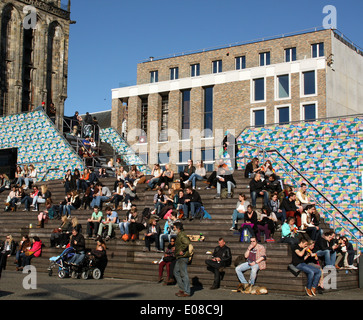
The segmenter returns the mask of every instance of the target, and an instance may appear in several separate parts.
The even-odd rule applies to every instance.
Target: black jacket
[[[250,182],[249,187],[250,185],[250,192],[252,192],[254,191],[258,193],[264,190],[265,186],[265,185],[264,181],[260,180],[256,181],[257,180],[253,179]]]
[[[290,201],[288,198],[284,198],[282,202],[280,207],[281,209],[285,209],[286,213],[288,211],[296,211],[297,209],[295,202],[296,201]]]
[[[220,185],[221,183],[221,188],[227,188],[227,182],[230,181],[236,186],[236,183],[234,179],[232,174],[229,174],[225,175],[218,175],[223,178],[224,178],[225,181],[219,181]]]
[[[213,256],[215,258],[217,257],[221,259],[221,263],[223,266],[224,267],[229,266],[231,265],[232,257],[231,251],[229,247],[225,245],[222,247],[218,246],[214,249]]]
[[[322,237],[315,243],[314,250],[315,252],[321,250],[323,251],[326,250],[332,251],[331,244],[323,237]]]
[[[200,196],[198,192],[194,190],[193,190],[191,194],[186,194],[185,197],[191,200],[189,201],[191,202],[198,202],[202,204],[202,201]]]
[[[82,251],[84,252],[85,250],[85,241],[84,237],[81,233],[77,233],[77,235],[75,236],[72,235],[70,245],[75,249],[76,253],[78,253]],[[74,243],[77,242],[77,244]]]
[[[157,236],[158,235],[162,234],[161,233],[161,229],[159,225],[157,223],[155,226]],[[152,228],[153,226],[149,224],[147,227],[147,229],[145,233],[147,234],[149,233],[153,233],[152,230]]]
[[[272,181],[272,182],[267,179],[264,182],[264,189],[271,193],[278,192],[276,193],[280,193],[282,190],[281,186],[280,181],[276,180]]]

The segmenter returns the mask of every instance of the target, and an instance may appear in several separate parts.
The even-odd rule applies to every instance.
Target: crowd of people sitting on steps
[[[136,241],[142,233],[144,244],[144,251],[151,251],[154,243],[155,251],[166,254],[160,262],[159,278],[161,282],[163,267],[167,268],[167,282],[172,282],[170,261],[173,254],[173,244],[177,236],[173,226],[187,219],[191,221],[208,215],[203,206],[203,199],[198,191],[202,188],[198,181],[204,182],[206,190],[215,189],[214,199],[235,198],[234,191],[237,187],[231,168],[222,160],[217,160],[214,171],[208,175],[201,160],[194,165],[190,159],[177,180],[170,165],[165,165],[163,170],[159,164],[155,164],[150,177],[145,176],[136,166],[131,166],[128,171],[118,158],[115,163],[110,159],[107,168],[67,171],[62,182],[65,190],[65,199],[58,203],[53,202],[51,193],[46,184],[37,187],[37,172],[33,165],[17,167],[13,182],[4,174],[0,174],[0,193],[8,191],[5,209],[9,211],[15,211],[24,204],[24,211],[38,211],[38,227],[43,228],[47,219],[60,219],[60,227],[53,230],[50,236],[51,247],[65,248],[71,239],[73,229],[82,230],[75,213],[78,209],[92,210],[86,226],[85,237],[107,242],[116,236],[119,229],[122,241]],[[320,226],[320,215],[315,204],[309,197],[306,184],[302,183],[296,192],[291,186],[285,186],[268,159],[262,166],[256,157],[247,164],[244,175],[251,180],[248,185],[249,197],[244,193],[239,193],[235,209],[231,212],[232,218],[230,230],[240,232],[241,241],[250,241],[255,238],[257,244],[262,242],[262,234],[265,242],[274,242],[275,231],[281,231],[281,242],[290,244],[293,250],[293,263],[304,272],[309,273],[303,261],[305,253],[324,261],[325,265],[336,267],[357,268],[353,265],[354,257],[354,250],[347,238],[323,231]],[[146,186],[145,191],[151,190],[155,191],[152,204],[141,209],[137,207],[134,200],[138,199],[136,188],[139,183]],[[315,283],[309,275],[307,295],[315,295]],[[114,177],[112,189],[102,184],[102,178]],[[6,256],[10,245],[1,246],[1,256]],[[305,246],[305,240],[309,242],[309,249],[304,249],[304,254],[300,257],[300,252]],[[257,210],[257,200],[262,197],[263,207]],[[239,279],[243,279],[241,266],[237,272]],[[165,223],[161,229],[160,219]]]

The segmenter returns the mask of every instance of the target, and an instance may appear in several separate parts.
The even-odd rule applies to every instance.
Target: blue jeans
[[[301,263],[297,265],[296,268],[306,273],[307,277],[307,286],[306,284],[307,289],[316,288],[317,288],[318,285],[320,280],[321,275],[321,271],[319,267],[312,266],[305,263]]]
[[[232,188],[235,188],[236,187],[231,181],[227,181],[227,186],[228,194],[231,194],[232,190]],[[219,194],[220,196],[221,192],[221,183],[219,182],[217,182],[217,194]]]
[[[69,261],[69,263],[75,263],[73,264],[79,265],[83,260],[85,256],[85,252],[83,251],[80,252],[75,254]]]
[[[34,182],[32,178],[25,178],[24,181],[27,188],[29,188],[29,184]]]
[[[21,177],[20,176],[17,180],[16,184],[20,186],[24,185],[22,184],[25,183],[25,178]]]
[[[330,250],[318,250],[316,253],[318,257],[324,257],[325,265],[335,265],[336,257],[336,252],[330,252]]]
[[[244,218],[244,214],[243,213],[239,213],[236,208],[233,212],[232,217],[232,228],[234,228],[236,226],[238,219],[242,219]]]
[[[68,215],[66,216],[71,217],[71,210],[76,210],[74,206],[72,205],[67,205],[63,206],[63,215]]]
[[[201,207],[201,203],[197,202],[189,202],[190,206],[191,216],[193,219],[195,216],[196,211],[200,209]],[[183,206],[184,217],[187,218],[189,217],[189,207],[187,203],[186,202]]]
[[[194,187],[195,189],[196,185],[196,180],[202,181],[204,178],[201,176],[195,173],[194,173],[189,177],[188,181],[191,181],[192,183],[192,187]]]
[[[130,222],[123,222],[119,223],[119,224],[121,235],[127,234],[126,235],[130,234],[129,233],[129,228]]]
[[[166,205],[161,202],[159,200],[158,202],[154,204],[154,207],[156,210],[158,216],[159,214],[161,210],[161,209]]]
[[[186,258],[179,258],[178,260],[177,258],[174,268],[174,275],[180,290],[184,291],[186,294],[190,295],[190,283],[187,268],[188,260],[190,259]]]
[[[262,195],[256,193],[258,192],[253,191],[251,192],[252,206],[255,207],[256,207],[256,201],[257,197],[263,197],[264,199],[264,205],[267,206],[268,206],[268,200],[269,202],[268,193],[267,191],[263,191],[264,194]]]
[[[244,272],[251,269],[249,284],[254,285],[257,275],[258,270],[259,272],[259,266],[257,263],[252,266],[250,266],[248,262],[246,262],[239,265],[235,268],[236,273],[240,282],[244,284],[246,284],[248,283],[244,276],[243,272]]]
[[[25,204],[25,210],[26,208],[29,212],[30,208],[30,205],[32,201],[32,198],[31,197],[27,195],[28,196],[26,196],[21,200],[21,204]]]
[[[98,196],[94,198],[91,203],[91,208],[95,208],[93,207],[98,206],[100,209],[103,201],[104,202],[105,202],[109,200],[111,198],[104,196]]]
[[[153,189],[156,184],[158,183],[159,179],[160,178],[152,178],[147,185],[150,189]]]
[[[164,241],[166,241],[170,242],[171,238],[176,238],[176,235],[166,234],[161,234],[159,237],[159,242],[160,250],[164,250]]]
[[[277,218],[277,219],[281,220],[282,223],[284,223],[286,219],[286,210],[282,208],[281,211],[283,212],[275,212],[275,214]]]

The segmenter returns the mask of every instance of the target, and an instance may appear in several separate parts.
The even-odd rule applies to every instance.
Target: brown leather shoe
[[[316,296],[316,288],[312,287],[311,290],[312,295],[313,293],[313,296]]]
[[[176,295],[179,297],[190,297],[190,295],[184,292]]]
[[[309,289],[305,287],[305,290],[307,294],[309,297],[313,297],[313,295],[311,289]]]
[[[184,294],[184,291],[180,290],[176,293],[174,294],[177,296],[181,295],[179,294]]]

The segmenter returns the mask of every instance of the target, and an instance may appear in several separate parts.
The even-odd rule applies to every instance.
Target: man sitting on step
[[[232,198],[232,190],[236,187],[236,183],[233,177],[232,172],[228,169],[223,168],[219,168],[218,172],[217,173],[217,192],[216,199],[220,199],[221,197],[221,190],[227,188],[228,191],[227,198]]]
[[[185,219],[189,217],[189,220],[193,220],[197,212],[199,211],[203,204],[200,196],[198,192],[194,190],[191,186],[190,186],[186,188],[186,196],[183,207],[184,215]],[[190,217],[189,215],[189,210],[191,213]]]
[[[240,283],[237,289],[237,292],[244,291],[255,284],[256,279],[258,271],[266,269],[266,250],[264,246],[257,243],[256,237],[251,237],[250,242],[251,242],[244,255],[246,262],[242,263],[235,268],[236,273],[240,282]],[[248,270],[251,270],[249,283],[245,278],[243,273]]]
[[[98,206],[102,211],[102,203],[110,200],[112,195],[111,192],[108,187],[103,186],[99,181],[96,185],[97,187],[98,185],[98,193],[93,195],[95,196],[94,197],[91,203],[91,208],[93,208],[96,206]]]
[[[107,241],[111,239],[113,230],[119,227],[119,219],[118,214],[116,211],[112,211],[112,208],[110,207],[106,207],[106,213],[107,215],[105,220],[100,223],[98,231],[98,236],[101,237],[102,237],[103,228],[108,226],[108,230],[107,235],[105,239]]]
[[[227,267],[231,265],[232,256],[230,248],[226,245],[224,238],[220,238],[218,242],[218,246],[216,247],[214,251],[211,259],[204,260],[207,265],[207,269],[213,272],[214,274],[214,281],[212,287],[210,288],[211,290],[216,289],[218,289],[220,286],[221,277],[221,273],[225,267]]]

